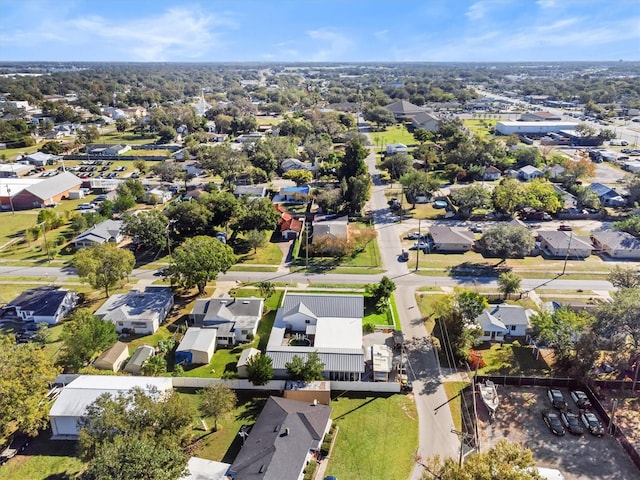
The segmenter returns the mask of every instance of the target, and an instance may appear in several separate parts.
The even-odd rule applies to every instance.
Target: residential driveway
[[[478,396],[478,413],[481,451],[485,451],[502,438],[531,448],[537,466],[560,469],[566,480],[631,480],[640,478],[640,474],[622,448],[613,437],[607,436],[600,438],[588,434],[578,437],[568,433],[562,437],[555,436],[548,429],[542,418],[542,409],[550,408],[544,387],[518,387],[498,386],[500,404],[493,422],[489,421],[486,409]],[[570,399],[568,389],[561,389],[572,410],[577,411]]]

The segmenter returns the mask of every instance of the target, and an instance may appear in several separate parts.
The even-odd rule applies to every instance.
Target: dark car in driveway
[[[31,438],[25,434],[18,432],[12,436],[10,440],[3,449],[0,453],[0,465],[6,463],[7,461],[25,450],[29,444]]]
[[[585,428],[592,434],[596,436],[600,437],[604,435],[604,428],[598,418],[593,412],[585,411],[579,416]]]
[[[570,411],[560,413],[561,420],[566,429],[571,433],[575,435],[584,435],[584,429],[580,422],[579,415],[575,413]]]
[[[565,436],[566,430],[562,422],[558,413],[552,410],[546,409],[542,411],[543,420],[551,432],[558,436]]]
[[[571,391],[570,395],[572,399],[576,405],[579,409],[590,409],[592,405],[588,397],[585,392],[579,390]]]
[[[561,391],[557,389],[548,389],[547,394],[550,402],[553,407],[559,410],[565,410],[568,406],[563,395]]]

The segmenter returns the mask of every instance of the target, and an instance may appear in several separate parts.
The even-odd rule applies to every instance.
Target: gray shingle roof
[[[23,291],[18,297],[8,303],[6,307],[16,307],[26,311],[34,311],[33,316],[49,316],[54,315],[69,292],[69,290],[64,289],[60,289],[56,287],[42,287]]]
[[[364,297],[360,295],[342,295],[320,294],[306,294],[286,293],[282,310],[287,316],[290,312],[297,311],[300,304],[302,304],[317,317],[363,318],[364,312]]]
[[[435,244],[453,244],[470,245],[474,243],[475,239],[474,234],[467,230],[455,230],[448,226],[439,226],[438,225],[430,227],[429,232]]]
[[[640,240],[629,233],[616,231],[605,231],[601,232],[595,232],[590,235],[601,244],[613,250],[620,250],[625,251],[640,250]]]
[[[294,356],[299,356],[305,361],[309,353],[316,351],[321,361],[324,365],[324,372],[364,372],[364,352],[360,349],[339,349],[304,347],[283,347],[271,349],[265,353],[272,359],[272,365],[275,370],[282,370],[286,369],[286,364],[290,362]]]
[[[329,423],[331,407],[277,397],[270,397],[230,469],[240,480],[297,480],[306,464],[307,455],[310,449],[317,448]]]
[[[120,220],[115,220],[109,219],[95,225],[89,229],[83,232],[74,239],[74,243],[83,242],[104,243],[116,238],[120,235],[124,222]]]

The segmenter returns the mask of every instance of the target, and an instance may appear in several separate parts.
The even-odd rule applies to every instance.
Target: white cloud
[[[388,38],[389,30],[387,29],[383,29],[385,30],[376,31],[374,34],[375,37],[382,40],[386,40]]]
[[[465,14],[470,20],[478,20],[484,17],[487,11],[487,2],[480,1],[473,4],[468,8]]]
[[[552,8],[556,6],[558,1],[554,0],[537,0],[536,4],[541,8],[544,9]]]
[[[352,48],[353,44],[352,40],[347,36],[332,29],[319,29],[317,30],[311,30],[306,32],[307,36],[312,40],[322,44],[319,48],[314,51],[310,48],[309,55],[307,60],[316,62],[329,61],[338,58],[343,54],[347,52]]]

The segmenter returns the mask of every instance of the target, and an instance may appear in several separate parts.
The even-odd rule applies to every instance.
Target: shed
[[[257,355],[260,354],[260,350],[253,348],[248,348],[243,350],[237,363],[237,372],[239,378],[248,378],[248,372],[247,365],[248,361]]]
[[[129,355],[128,350],[128,344],[121,342],[117,342],[112,346],[106,350],[93,362],[93,366],[98,369],[104,370],[119,371]]]
[[[125,372],[130,373],[136,375],[140,373],[142,366],[146,360],[155,354],[155,350],[152,346],[144,345],[139,347],[138,347],[127,364],[124,369]]]
[[[73,200],[74,199],[80,199],[85,197],[85,195],[84,191],[79,189],[80,190],[71,190],[67,193],[69,193],[69,199]]]
[[[215,351],[217,329],[213,328],[190,327],[186,332],[175,353],[175,364],[209,364]]]

